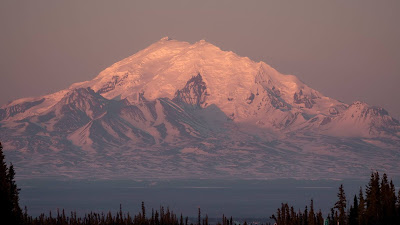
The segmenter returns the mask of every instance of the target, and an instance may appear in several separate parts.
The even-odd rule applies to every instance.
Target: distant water
[[[203,217],[206,213],[211,218],[221,218],[223,214],[237,218],[258,218],[263,221],[271,216],[281,204],[287,202],[297,210],[310,204],[310,200],[314,199],[314,208],[322,210],[324,217],[328,214],[330,209],[337,200],[336,196],[339,186],[343,183],[350,204],[354,195],[358,192],[361,185],[364,190],[368,180],[344,180],[340,181],[324,180],[313,181],[291,180],[269,180],[265,181],[253,180],[244,181],[198,180],[149,181],[109,180],[91,181],[83,180],[20,180],[16,182],[22,190],[20,196],[20,205],[28,207],[28,213],[34,216],[51,211],[54,213],[57,209],[65,209],[68,213],[76,210],[79,215],[90,211],[101,212],[111,211],[117,212],[121,203],[124,212],[136,213],[141,210],[141,202],[144,201],[148,214],[151,215],[151,208],[159,209],[160,205],[168,207],[180,216],[180,212],[185,216],[196,217],[200,206]]]

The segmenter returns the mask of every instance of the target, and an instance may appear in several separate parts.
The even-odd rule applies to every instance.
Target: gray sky
[[[144,48],[165,36],[182,41],[195,42],[203,38],[224,50],[231,50],[242,56],[247,56],[256,61],[264,61],[283,73],[296,75],[308,85],[326,95],[348,103],[359,99],[370,104],[385,107],[395,118],[400,118],[400,24],[400,0],[359,0],[347,1],[343,0],[329,1],[306,0],[296,1],[235,1],[231,0],[209,1],[182,0],[178,1],[40,1],[24,1],[0,0],[0,106],[17,98],[47,94],[66,88],[73,83],[92,79],[102,70],[114,63]]]

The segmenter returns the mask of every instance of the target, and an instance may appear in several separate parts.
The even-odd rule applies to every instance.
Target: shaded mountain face
[[[175,96],[173,100],[179,104],[184,104],[202,108],[207,106],[206,99],[208,95],[207,90],[206,84],[204,82],[201,75],[199,74],[187,81],[185,87],[180,90],[176,90]]]
[[[224,51],[209,43],[202,41],[192,44],[164,38],[145,49],[107,68],[92,80],[74,84],[70,88],[45,96],[17,100],[0,108],[0,136],[9,158],[21,170],[17,173],[22,177],[33,177],[64,176],[74,178],[225,178],[253,178],[258,179],[281,178],[337,178],[356,177],[369,173],[372,168],[382,170],[393,176],[400,176],[397,166],[400,159],[400,124],[383,109],[359,102],[348,105],[332,99],[309,87],[292,75],[284,75],[262,62],[257,63],[233,53]]]

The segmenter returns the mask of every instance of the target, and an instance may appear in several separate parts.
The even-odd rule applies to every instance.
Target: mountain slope
[[[375,168],[382,168],[395,176],[400,175],[394,172],[400,156],[400,124],[383,109],[358,102],[349,105],[330,98],[311,88],[292,75],[283,75],[263,62],[254,62],[246,57],[241,57],[232,52],[226,52],[203,40],[193,44],[164,38],[145,49],[107,68],[92,80],[74,84],[70,88],[45,96],[16,100],[0,108],[0,139],[11,149],[8,153],[15,162],[23,165],[18,173],[27,176],[40,176],[57,175],[87,177],[97,173],[99,178],[118,176],[125,177],[226,177],[259,178],[288,177],[305,178],[328,177],[332,178],[356,176]]]

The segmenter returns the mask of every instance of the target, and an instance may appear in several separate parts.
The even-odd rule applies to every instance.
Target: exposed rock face
[[[294,103],[299,104],[303,103],[306,108],[311,109],[316,102],[313,100],[317,98],[318,97],[311,95],[312,96],[303,95],[303,93],[301,89],[299,92],[294,94]]]
[[[119,84],[128,77],[128,74],[125,74],[125,75],[121,77],[117,76],[113,76],[111,80],[103,85],[103,86],[96,92],[100,94],[109,92],[115,89],[118,84]]]
[[[35,101],[30,101],[24,102],[20,104],[16,104],[9,107],[5,107],[0,109],[0,120],[3,120],[14,116],[20,113],[23,113],[29,109],[35,106],[39,105],[44,102],[45,99],[43,98]]]
[[[207,106],[206,99],[208,95],[207,90],[206,84],[204,82],[201,75],[199,74],[195,76],[194,76],[189,80],[187,82],[184,88],[180,90],[177,90],[175,96],[173,100],[179,103],[185,103],[185,104],[194,106],[202,108]]]

